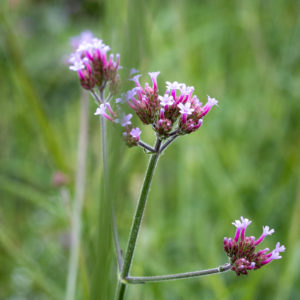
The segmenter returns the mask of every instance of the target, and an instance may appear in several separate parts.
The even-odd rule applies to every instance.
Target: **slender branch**
[[[75,186],[75,192],[72,215],[71,220],[71,251],[69,261],[68,273],[67,282],[67,288],[65,298],[67,300],[73,300],[75,296],[76,288],[76,284],[78,265],[78,261],[80,246],[81,217],[85,188],[86,157],[87,155],[88,133],[89,100],[85,91],[81,96],[80,115],[80,125],[79,132],[78,151],[77,166]]]
[[[103,103],[102,99],[96,94],[94,90],[90,90],[90,92],[94,99],[96,100],[97,104],[99,104]]]
[[[178,134],[180,130],[178,129],[175,130],[169,133],[169,136],[172,136],[177,134],[177,132]]]
[[[228,263],[223,265],[216,268],[191,272],[180,273],[167,275],[154,276],[138,277],[127,276],[124,281],[129,284],[137,284],[151,282],[157,282],[174,280],[185,279],[194,277],[198,277],[206,275],[208,275],[225,272],[230,270],[232,265]]]
[[[155,149],[149,145],[141,141],[140,142],[139,140],[138,145],[146,150],[147,150],[153,153],[155,152]]]
[[[161,140],[157,137],[155,148],[155,153],[151,155],[151,156],[146,173],[143,185],[138,203],[131,228],[128,242],[126,252],[125,251],[124,264],[120,276],[119,282],[117,288],[115,298],[116,300],[120,300],[124,299],[125,292],[126,288],[126,284],[122,281],[128,276],[131,266],[137,239],[141,224],[148,195],[151,183],[156,165],[157,164],[160,152]]]
[[[175,135],[173,136],[164,143],[160,149],[160,153],[161,153],[175,140],[178,136],[179,135]]]
[[[108,81],[103,81],[101,85],[98,89],[100,94],[100,98],[103,100],[104,100],[103,102],[105,102],[104,96],[104,92],[107,82]]]

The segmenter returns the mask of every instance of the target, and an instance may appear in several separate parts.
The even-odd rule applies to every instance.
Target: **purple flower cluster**
[[[143,123],[147,125],[152,125],[152,127],[161,139],[187,134],[195,131],[202,125],[204,116],[209,112],[212,107],[218,103],[216,99],[208,97],[207,103],[204,106],[195,95],[193,95],[194,88],[178,82],[166,82],[166,89],[163,95],[159,95],[157,84],[157,77],[160,72],[150,72],[149,75],[153,84],[146,83],[143,88],[138,79],[141,75],[134,76],[131,80],[135,82],[136,86],[125,94],[120,98],[116,99],[116,104],[126,103],[132,108]],[[120,119],[117,113],[113,112],[110,105],[106,103],[100,105],[95,114],[100,115],[111,121],[121,124],[125,130],[123,137],[128,146],[133,146],[138,145],[141,132],[139,128],[133,129],[131,123],[132,114],[127,115],[123,115]]]
[[[247,275],[249,270],[254,270],[258,269],[267,264],[273,260],[281,258],[280,253],[285,251],[285,247],[278,242],[274,250],[270,252],[268,248],[255,252],[256,246],[262,242],[267,235],[271,235],[274,233],[274,229],[270,229],[269,226],[263,226],[263,232],[261,236],[256,240],[254,236],[245,236],[245,231],[247,227],[252,222],[246,218],[241,217],[241,221],[237,219],[233,224],[236,228],[235,238],[229,238],[225,237],[223,245],[225,251],[229,257],[232,265],[232,269],[238,275],[242,274]]]
[[[92,91],[96,86],[101,91],[103,91],[109,82],[110,93],[116,92],[119,81],[118,68],[119,70],[120,57],[117,53],[115,62],[114,55],[111,53],[107,59],[107,53],[110,49],[110,47],[106,45],[100,40],[96,38],[89,32],[83,32],[80,36],[72,39],[71,43],[76,48],[69,58],[70,70],[77,72],[80,80],[81,86],[86,89]]]
[[[143,123],[152,127],[161,140],[169,138],[173,140],[180,135],[188,134],[197,130],[203,124],[203,118],[218,101],[208,96],[208,102],[203,106],[195,94],[193,96],[194,88],[183,83],[173,82],[166,82],[166,88],[163,94],[159,94],[157,83],[157,77],[160,72],[149,72],[152,84],[146,83],[143,88],[139,81],[140,75],[136,75],[130,80],[134,81],[136,86],[121,97],[115,100],[117,107],[114,112],[109,102],[118,89],[120,78],[118,73],[120,60],[120,56],[117,53],[115,61],[113,53],[107,58],[110,47],[106,45],[100,40],[94,37],[91,32],[85,31],[80,36],[72,38],[71,43],[74,49],[74,51],[69,58],[70,70],[77,72],[80,80],[81,86],[85,89],[89,90],[99,106],[94,115],[100,115],[113,122],[120,124],[124,129],[123,137],[128,146],[146,145],[140,141],[141,130],[132,126],[131,122],[132,114],[125,115],[119,105],[125,102],[132,108]],[[132,68],[131,75],[137,73],[137,70]],[[110,89],[106,93],[106,88]]]
[[[203,118],[209,111],[212,107],[218,103],[216,99],[208,97],[208,102],[203,106],[195,94],[193,96],[194,88],[187,86],[183,83],[173,82],[173,83],[166,81],[166,89],[163,95],[159,95],[157,84],[157,77],[160,72],[148,73],[152,81],[152,86],[147,82],[143,88],[138,79],[141,75],[134,76],[132,80],[135,82],[136,86],[127,93],[127,101],[129,106],[133,109],[144,124],[151,124],[153,128],[161,138],[166,138],[173,134],[175,129],[177,134],[181,135],[190,133],[198,129],[203,124]]]

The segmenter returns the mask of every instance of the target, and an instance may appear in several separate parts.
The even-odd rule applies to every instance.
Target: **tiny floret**
[[[124,127],[130,125],[131,123],[130,119],[132,118],[132,114],[127,114],[129,115],[123,115],[122,119],[121,120],[121,126]]]
[[[208,100],[207,104],[209,104],[211,106],[217,105],[218,103],[218,102],[215,98],[211,98],[208,94]]]
[[[270,258],[273,260],[277,259],[281,259],[283,257],[281,256],[280,256],[279,252],[278,252],[274,250],[273,249],[272,254]]]
[[[176,90],[176,89],[180,90],[182,86],[182,84],[181,84],[176,81],[172,83],[168,81],[166,81],[166,86],[168,90]]]
[[[174,102],[174,98],[168,95],[164,95],[163,97],[161,96],[159,96],[159,99],[160,103],[163,107],[167,105],[169,106],[173,105],[175,101]]]
[[[133,68],[130,70],[130,76],[132,76],[134,74],[139,73],[139,71],[137,69]]]
[[[266,235],[272,235],[275,231],[276,230],[272,229],[270,231],[269,226],[263,226],[263,234]]]
[[[286,250],[284,245],[281,245],[280,247],[280,242],[277,242],[276,244],[276,248],[273,250],[279,253],[282,252],[284,252]]]
[[[153,80],[153,78],[156,82],[157,76],[161,73],[158,71],[156,72],[150,72],[148,73],[151,79]]]
[[[236,227],[237,229],[238,227],[238,229],[243,227],[243,225],[241,221],[239,220],[234,220],[236,221],[231,223]]]
[[[96,113],[95,111],[94,115],[102,115],[106,114],[106,107],[102,102],[98,108],[97,106]]]
[[[141,76],[141,74],[137,74],[139,75],[136,75],[132,78],[129,80],[136,82],[134,83],[139,84],[139,79]]]
[[[244,219],[242,215],[241,217],[241,221],[239,220],[235,220],[235,222],[231,223],[237,228],[245,228],[249,225],[250,225],[252,221],[248,220],[250,219],[245,218]]]
[[[77,71],[81,70],[85,68],[85,66],[82,59],[77,55],[74,54],[70,56],[69,62],[70,64],[69,69],[73,71]]]
[[[141,130],[137,127],[138,128],[134,128],[130,131],[130,135],[138,140],[140,136],[141,132]]]
[[[194,108],[191,108],[191,104],[192,103],[188,102],[185,104],[180,103],[179,102],[178,107],[180,110],[179,112],[182,114],[191,115],[194,110]]]

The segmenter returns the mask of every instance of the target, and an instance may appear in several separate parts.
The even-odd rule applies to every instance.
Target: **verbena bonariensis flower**
[[[116,60],[114,60],[114,56],[112,53],[107,59],[107,54],[110,49],[110,47],[106,45],[100,40],[96,38],[89,32],[84,32],[78,37],[72,38],[71,42],[76,48],[69,58],[70,70],[77,72],[80,80],[81,86],[85,89],[92,91],[97,87],[101,94],[109,83],[109,87],[110,93],[115,93],[119,84],[119,79],[118,70],[120,67],[120,57],[118,53],[116,56]],[[101,98],[95,100],[102,99]]]
[[[166,82],[166,89],[163,94],[159,94],[157,83],[157,77],[160,72],[150,72],[149,75],[152,81],[152,84],[146,83],[143,88],[139,81],[140,75],[136,75],[131,79],[136,86],[116,100],[117,106],[121,103],[127,103],[136,113],[142,122],[146,125],[151,125],[154,130],[161,139],[166,139],[172,136],[177,136],[191,133],[197,130],[203,124],[203,118],[218,101],[208,96],[208,102],[203,106],[195,94],[193,96],[194,88],[187,86],[183,83],[173,82]],[[120,123],[125,129],[123,136],[127,144],[130,146],[138,145],[139,137],[132,133],[132,126],[130,120],[133,115],[123,116],[123,121],[114,113],[110,111],[111,107],[107,106],[97,110],[96,114],[100,114],[109,120]],[[113,114],[116,115],[114,120]]]
[[[224,249],[228,256],[229,256],[232,267],[231,269],[236,272],[237,275],[243,274],[247,275],[249,270],[254,270],[258,269],[267,264],[273,260],[281,258],[280,253],[285,251],[285,247],[278,242],[274,250],[270,252],[268,248],[263,249],[256,252],[256,246],[260,244],[264,239],[268,235],[272,235],[275,231],[274,229],[270,229],[269,226],[263,226],[263,232],[257,240],[254,236],[245,236],[245,231],[247,227],[252,222],[246,218],[241,217],[241,221],[237,220],[232,223],[236,228],[235,238],[224,238]]]

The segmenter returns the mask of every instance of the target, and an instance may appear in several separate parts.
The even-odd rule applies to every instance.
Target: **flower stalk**
[[[231,268],[231,264],[228,263],[223,265],[216,268],[209,269],[190,272],[181,273],[165,275],[153,276],[137,277],[133,277],[129,276],[125,278],[126,283],[131,284],[138,284],[150,282],[154,282],[169,281],[174,280],[185,279],[202,276],[225,272],[229,271]]]
[[[120,276],[115,298],[117,300],[121,300],[124,298],[126,287],[126,283],[122,282],[128,277],[131,266],[137,239],[141,224],[144,212],[149,191],[154,172],[160,155],[161,140],[157,136],[157,140],[154,149],[155,149],[155,153],[151,155],[145,177],[139,200],[137,206],[131,228],[128,242],[127,247],[124,258],[124,262]]]

